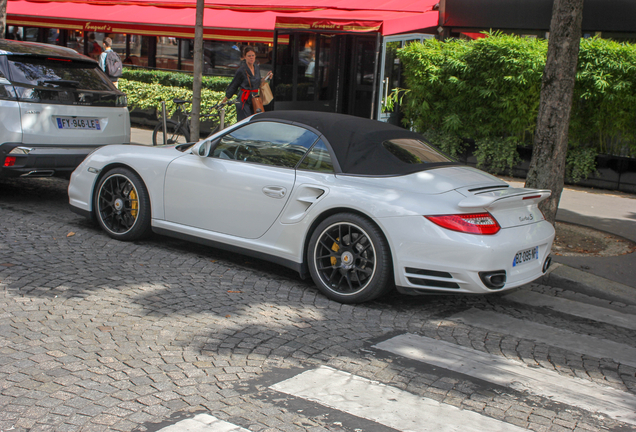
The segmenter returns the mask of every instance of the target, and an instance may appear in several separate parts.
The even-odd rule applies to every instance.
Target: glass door
[[[391,124],[400,125],[400,110],[399,103],[394,104],[393,110],[388,110],[385,102],[394,89],[404,87],[401,70],[400,60],[397,56],[397,50],[413,42],[421,42],[425,39],[433,38],[435,36],[428,34],[405,34],[407,35],[389,36],[385,37],[382,45],[381,79],[379,83],[377,106],[377,119]]]
[[[349,66],[344,68],[350,72],[348,79],[348,87],[349,92],[345,113],[356,116],[370,118],[372,114],[372,109],[374,77],[376,72],[376,36],[349,36],[351,39],[352,47],[350,56],[347,60]]]
[[[274,93],[276,110],[291,109],[338,112],[338,82],[340,48],[339,41],[342,36],[307,32],[289,34],[289,44],[278,44],[275,74],[274,80],[275,84]]]

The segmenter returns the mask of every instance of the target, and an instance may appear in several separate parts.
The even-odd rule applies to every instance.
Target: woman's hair
[[[256,53],[254,48],[251,46],[245,46],[242,51],[243,57],[244,57],[249,53],[247,52],[252,52]]]

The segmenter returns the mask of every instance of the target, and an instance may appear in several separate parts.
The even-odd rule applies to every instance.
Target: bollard
[[[167,145],[167,133],[166,114],[166,108],[165,101],[162,101],[162,112],[163,132],[163,145]]]

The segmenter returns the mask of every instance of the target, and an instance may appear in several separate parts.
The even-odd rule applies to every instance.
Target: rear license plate
[[[99,119],[93,118],[64,117],[56,117],[58,129],[64,129],[101,130]]]
[[[539,247],[534,247],[526,250],[520,251],[514,256],[513,263],[513,268],[539,259]]]

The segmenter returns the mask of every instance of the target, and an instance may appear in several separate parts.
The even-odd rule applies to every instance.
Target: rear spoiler
[[[522,205],[536,205],[551,196],[551,190],[540,190],[521,188],[507,188],[493,191],[478,193],[467,197],[458,203],[458,207],[462,209],[501,209],[509,207],[518,207]]]

